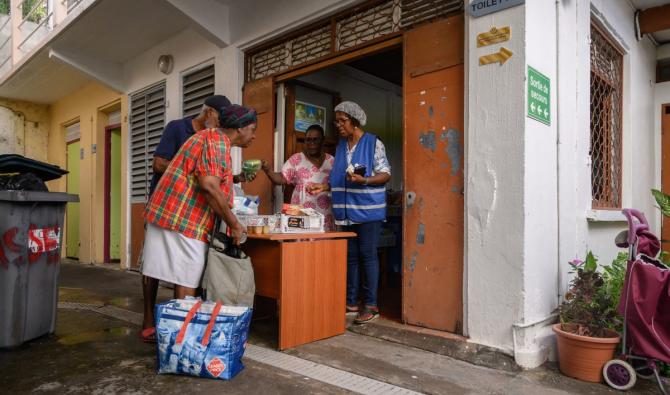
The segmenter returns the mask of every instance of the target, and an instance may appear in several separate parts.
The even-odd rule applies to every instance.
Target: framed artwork
[[[295,103],[295,114],[294,129],[298,132],[306,132],[306,131],[310,125],[317,124],[326,129],[326,111],[325,107],[319,106],[296,100]]]

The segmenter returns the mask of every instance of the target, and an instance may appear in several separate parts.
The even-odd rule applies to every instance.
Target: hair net
[[[348,114],[352,118],[356,119],[363,127],[366,123],[366,115],[363,109],[359,105],[354,102],[350,101],[343,101],[335,107],[334,111],[339,111]]]

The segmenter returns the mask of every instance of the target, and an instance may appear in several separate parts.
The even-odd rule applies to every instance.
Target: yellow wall
[[[50,122],[48,152],[48,161],[66,168],[66,136],[65,125],[80,121],[81,145],[84,152],[84,157],[80,165],[80,243],[79,262],[103,263],[104,259],[104,225],[105,142],[104,135],[108,120],[107,113],[121,109],[122,158],[127,157],[128,134],[127,129],[127,108],[126,97],[95,82],[90,82],[73,93],[52,104],[50,110]],[[121,266],[125,268],[126,258],[126,239],[127,194],[122,193],[121,214]],[[65,178],[48,183],[51,191],[66,191]],[[122,159],[122,173],[121,190],[127,191],[126,160]],[[96,144],[96,152],[92,153],[92,144]]]

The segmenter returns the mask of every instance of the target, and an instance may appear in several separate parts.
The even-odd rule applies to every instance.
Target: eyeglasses
[[[346,123],[346,122],[350,120],[350,118],[342,118],[340,119],[336,119],[333,121],[334,125],[342,125]]]
[[[318,137],[316,138],[305,138],[304,140],[306,144],[314,143],[318,143],[322,141],[322,138]]]

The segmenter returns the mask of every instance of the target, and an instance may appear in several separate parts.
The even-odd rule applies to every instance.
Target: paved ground
[[[64,263],[61,270],[60,287],[60,302],[85,304],[89,306],[106,306],[107,315],[92,311],[68,308],[59,309],[56,333],[27,343],[14,349],[0,351],[0,392],[17,393],[84,393],[88,394],[201,393],[225,392],[235,394],[286,394],[301,393],[324,394],[352,392],[305,376],[245,358],[246,369],[230,382],[194,378],[182,376],[159,375],[155,374],[155,347],[141,342],[138,338],[137,320],[141,311],[140,278],[137,274],[79,264]],[[617,394],[605,385],[583,383],[563,377],[552,366],[519,373],[513,373],[476,366],[441,355],[363,335],[348,332],[344,335],[288,350],[285,354],[330,367],[349,372],[422,393],[438,394]],[[274,344],[272,338],[276,330],[271,320],[254,321],[250,343],[265,347]],[[658,390],[649,382],[641,382],[631,394],[655,394]],[[159,299],[168,299],[172,291],[161,289]]]

